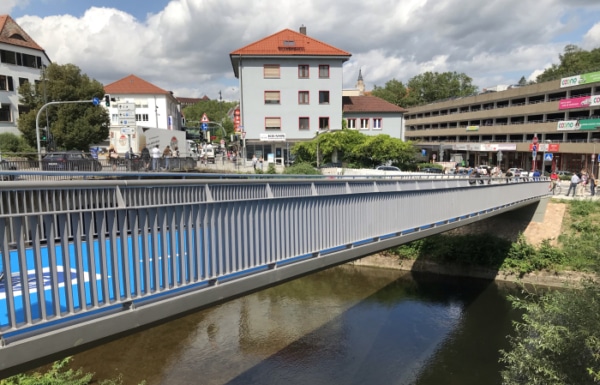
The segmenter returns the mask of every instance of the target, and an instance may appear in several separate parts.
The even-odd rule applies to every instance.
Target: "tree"
[[[49,124],[49,132],[56,147],[69,150],[74,149],[87,151],[90,145],[106,140],[109,131],[110,121],[107,111],[102,107],[92,105],[91,100],[95,97],[102,99],[104,92],[104,87],[100,82],[91,79],[80,71],[78,67],[72,64],[60,65],[53,63],[44,71],[45,79],[34,85],[26,83],[19,88],[20,102],[29,112],[20,115],[18,126],[28,144],[37,148],[36,124],[35,119],[40,108],[48,101],[74,101],[89,100],[91,103],[61,104],[47,106],[45,110]],[[40,127],[46,127],[46,114],[43,112],[38,123]]]
[[[391,138],[389,135],[381,134],[374,136],[368,136],[365,141],[352,149],[352,155],[355,159],[355,161],[363,166],[370,168],[390,162],[397,167],[404,168],[414,160],[417,154],[417,148],[410,142],[405,142],[396,138]]]
[[[233,121],[228,116],[228,111],[237,106],[237,102],[222,102],[215,100],[202,100],[192,105],[184,108],[182,112],[186,120],[186,126],[191,127],[199,127],[203,114],[207,115],[209,121],[221,124],[225,130],[227,136],[234,134],[234,128]],[[210,125],[211,136],[213,135],[219,138],[223,137],[222,131],[214,126],[216,125]]]
[[[385,88],[375,87],[372,94],[398,106],[405,107],[409,107],[455,97],[468,96],[477,92],[477,87],[472,84],[472,79],[463,73],[450,72],[440,73],[426,72],[410,79],[406,86],[394,79],[386,83]]]
[[[596,48],[589,51],[584,50],[575,45],[570,44],[565,46],[563,54],[559,54],[560,64],[554,64],[537,77],[537,82],[544,82],[553,80],[557,80],[562,78],[591,72],[595,72],[600,70],[600,48]]]
[[[600,316],[600,287],[593,281],[583,282],[582,289],[559,290],[551,291],[536,298],[531,296],[525,299],[511,298],[514,308],[524,311],[523,320],[515,323],[516,336],[509,337],[512,351],[501,351],[501,361],[506,364],[506,369],[501,373],[504,385],[529,384],[559,385],[574,384],[597,384],[600,380]]]
[[[35,152],[34,148],[28,145],[23,137],[10,133],[2,133],[0,136],[0,153],[5,156],[8,154],[12,154],[27,153]]]
[[[527,81],[525,77],[523,76],[519,79],[518,85],[523,86],[527,85]]]

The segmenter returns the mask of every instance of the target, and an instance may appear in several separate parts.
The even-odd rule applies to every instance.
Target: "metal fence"
[[[243,291],[252,290],[256,284],[244,279],[254,274],[274,273],[292,264],[329,255],[335,251],[356,249],[363,245],[446,224],[519,204],[534,202],[547,194],[547,182],[521,181],[514,183],[471,184],[467,178],[445,178],[433,179],[343,179],[145,180],[72,180],[59,183],[21,181],[0,183],[0,335],[4,346],[0,348],[0,370],[32,357],[48,355],[78,338],[86,342],[170,316],[185,308],[194,308],[194,302],[176,307],[167,305],[173,298],[204,292],[210,298],[210,289],[234,280],[245,284]],[[124,316],[152,304],[163,304],[161,310],[130,322],[114,322],[115,314]],[[23,342],[33,335],[59,339],[35,345]],[[112,321],[110,331],[88,328],[93,322]],[[86,333],[74,333],[75,325],[87,325]]]

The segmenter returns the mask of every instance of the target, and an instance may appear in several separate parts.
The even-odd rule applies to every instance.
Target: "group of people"
[[[572,175],[570,182],[569,188],[567,192],[566,196],[569,196],[573,191],[572,195],[573,197],[578,196],[583,196],[583,192],[586,187],[589,186],[591,196],[595,196],[595,189],[597,182],[592,172],[588,172],[587,170],[583,169],[580,173],[576,173]]]
[[[158,144],[150,150],[146,146],[143,148],[140,155],[135,154],[131,147],[124,155],[128,169],[160,171],[161,167],[161,159],[164,159],[164,163],[162,169],[170,169],[170,159],[175,158],[179,158],[180,154],[177,145],[172,150],[170,145],[168,145],[161,151]],[[108,153],[108,157],[113,170],[116,170],[119,163],[119,155],[115,149],[113,144],[109,146]],[[135,163],[137,167],[131,167]],[[137,163],[141,161],[141,165]]]
[[[257,158],[255,154],[253,154],[252,161],[252,165],[254,170],[257,170],[257,166],[262,172],[263,168],[263,165],[264,161],[262,156],[259,158]]]

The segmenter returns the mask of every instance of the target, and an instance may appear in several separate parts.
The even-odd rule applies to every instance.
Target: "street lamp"
[[[546,152],[548,151],[549,143],[552,143],[552,140],[548,139],[544,141],[545,142],[543,154],[542,167],[541,174],[543,177],[545,170]]]

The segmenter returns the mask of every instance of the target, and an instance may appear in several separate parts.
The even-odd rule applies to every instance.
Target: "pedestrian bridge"
[[[498,179],[489,184],[470,184],[467,178],[446,176],[422,177],[299,178],[295,177],[254,179],[245,175],[240,179],[200,179],[26,181],[0,182],[0,367],[0,374],[10,373],[23,366],[68,354],[114,335],[132,330],[305,274],[356,259],[379,251],[528,205],[537,204],[547,196],[547,181]]]

